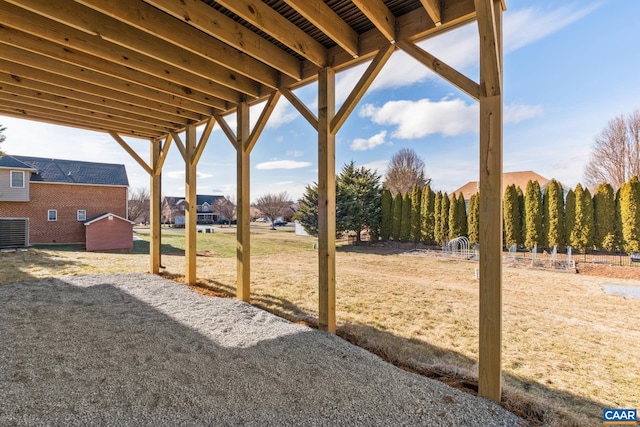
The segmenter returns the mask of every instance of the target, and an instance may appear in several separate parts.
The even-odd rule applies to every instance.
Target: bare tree
[[[411,191],[414,185],[422,188],[430,183],[430,179],[425,178],[425,163],[413,149],[403,148],[393,155],[388,165],[384,185],[394,195],[399,193],[403,194]]]
[[[291,201],[287,192],[286,191],[278,194],[267,194],[257,199],[255,206],[271,223],[271,228],[275,230],[274,222],[278,217],[287,215],[290,208],[293,202]]]
[[[214,211],[220,214],[222,218],[228,220],[230,225],[236,214],[236,205],[233,200],[231,196],[227,195],[229,196],[219,198],[214,202],[213,207]]]
[[[133,189],[129,189],[128,214],[128,219],[135,222],[148,222],[149,220],[150,194],[149,189],[144,187],[141,187]]]
[[[3,127],[1,124],[0,126],[0,144],[5,141],[6,137],[4,134],[4,132],[6,129],[6,127]],[[0,148],[0,157],[4,156],[5,154]]]
[[[595,137],[593,149],[589,162],[585,168],[584,177],[587,187],[595,189],[600,183],[609,183],[615,190],[619,188],[633,176],[640,176],[640,109],[626,117],[622,115],[609,121],[599,135]]]

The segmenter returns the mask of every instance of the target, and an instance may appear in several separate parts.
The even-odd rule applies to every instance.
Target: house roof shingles
[[[128,186],[128,179],[124,165],[118,164],[98,163],[81,161],[6,155],[0,159],[0,168],[14,168],[35,170],[30,179],[31,182],[58,183],[91,185]]]

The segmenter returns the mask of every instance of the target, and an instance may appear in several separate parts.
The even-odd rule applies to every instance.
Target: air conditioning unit
[[[29,220],[26,218],[0,218],[0,248],[10,248],[25,247],[29,245],[29,238],[28,240],[29,232]]]

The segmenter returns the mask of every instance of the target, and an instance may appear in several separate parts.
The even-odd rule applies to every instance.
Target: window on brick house
[[[57,210],[48,210],[48,221],[57,221]]]
[[[24,172],[22,171],[11,171],[11,180],[10,187],[15,188],[24,188],[25,185],[24,180]]]
[[[86,221],[86,210],[77,210],[77,221]]]

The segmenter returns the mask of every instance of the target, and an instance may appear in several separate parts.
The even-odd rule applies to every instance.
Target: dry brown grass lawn
[[[640,301],[604,294],[601,285],[607,283],[640,287],[640,280],[615,279],[558,272],[504,268],[504,296],[503,363],[508,407],[546,425],[600,425],[603,407],[638,408],[640,401]],[[473,389],[473,378],[477,376],[478,340],[478,283],[474,278],[475,263],[435,257],[404,256],[391,249],[342,247],[337,253],[337,316],[340,335],[383,356],[394,363],[432,376],[457,377],[465,387]],[[252,303],[291,320],[314,324],[317,316],[317,253],[312,247],[313,240],[293,243],[294,236],[280,232],[261,231],[251,235],[257,245],[263,238],[267,248],[262,255],[252,255]],[[27,278],[61,274],[134,272],[148,271],[148,256],[143,254],[112,254],[33,249],[24,253],[0,254],[0,284]],[[236,266],[234,257],[225,256],[199,256],[197,260],[200,287],[217,295],[233,295],[235,291]],[[184,270],[184,258],[179,255],[162,255],[167,277],[180,279]],[[199,235],[199,239],[212,239],[209,235]]]

